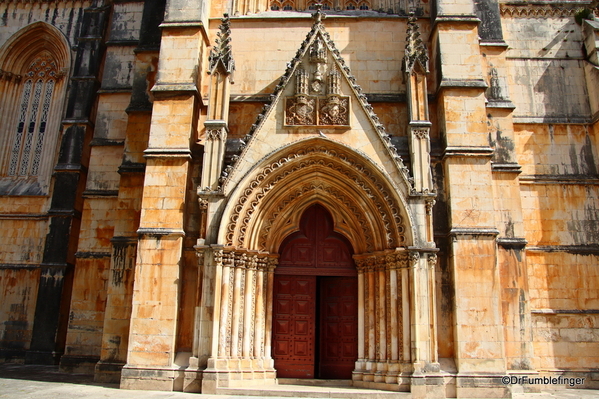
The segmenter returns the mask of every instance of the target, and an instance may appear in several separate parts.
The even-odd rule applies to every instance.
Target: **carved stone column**
[[[407,89],[409,121],[408,130],[414,185],[414,190],[419,193],[427,193],[433,190],[430,157],[430,142],[429,133],[431,125],[428,108],[426,75],[429,73],[428,64],[429,59],[427,50],[421,38],[416,19],[412,14],[408,21],[408,30],[403,67]]]
[[[407,253],[402,248],[354,256],[358,271],[358,358],[353,376],[354,386],[409,391],[409,384],[403,381],[402,376],[410,374],[412,366],[409,362],[409,328],[410,324],[405,318],[408,313],[405,305],[409,306],[410,298],[404,293],[409,291],[404,287],[409,281],[408,274],[399,272],[399,268],[407,263]],[[408,343],[408,350],[403,346],[406,339]],[[403,328],[404,324],[408,326],[407,332]],[[408,352],[406,359],[401,355]]]

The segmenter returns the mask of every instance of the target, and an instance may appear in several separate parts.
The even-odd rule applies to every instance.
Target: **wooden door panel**
[[[300,230],[287,237],[280,248],[279,264],[275,271],[273,302],[273,345],[272,350],[277,376],[283,378],[337,378],[350,379],[357,357],[357,272],[352,257],[352,248],[346,238],[334,231],[334,223],[328,211],[320,205],[313,205],[305,211],[300,221]]]
[[[274,282],[274,295],[275,307],[273,317],[274,322],[273,337],[273,359],[278,378],[315,378],[315,328],[316,276],[298,276],[276,275]]]
[[[320,319],[319,378],[332,379],[350,379],[357,359],[357,330],[358,326],[357,319],[357,277],[322,277],[320,281],[320,296],[321,308]]]

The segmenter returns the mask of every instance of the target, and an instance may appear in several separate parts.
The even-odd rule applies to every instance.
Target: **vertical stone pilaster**
[[[96,365],[94,380],[100,382],[119,383],[122,369],[126,362],[129,338],[136,256],[139,224],[145,167],[144,151],[147,147],[150,127],[152,106],[148,93],[154,83],[153,73],[157,63],[160,43],[159,25],[164,15],[165,0],[156,1],[146,0],[140,28],[140,38],[135,53],[134,73],[130,101],[126,111],[128,116],[122,161],[118,171],[120,175],[117,213],[111,254],[110,275],[107,286],[106,314],[104,322],[100,360]]]
[[[418,193],[428,193],[433,191],[430,157],[430,126],[428,104],[427,75],[429,71],[428,64],[429,60],[428,51],[420,37],[420,32],[415,18],[412,14],[408,21],[407,40],[403,62],[404,79],[406,83],[406,88],[408,100],[408,113],[409,117],[408,130],[409,144],[411,155],[412,171],[414,182],[414,191]]]
[[[88,145],[93,132],[92,117],[98,86],[97,81],[104,52],[104,31],[109,9],[105,6],[103,1],[98,1],[84,11],[82,28],[78,41],[77,60],[70,84],[65,117],[62,123],[65,132],[62,137],[61,150],[58,161],[54,168],[53,181],[54,188],[49,212],[49,231],[46,237],[44,248],[30,348],[25,357],[25,362],[35,364],[58,364],[65,347],[68,317],[72,292],[64,291],[65,287],[71,291],[70,283],[74,273],[73,269],[81,222],[82,203],[80,199],[87,179]],[[96,356],[85,356],[90,359],[98,360]]]
[[[95,368],[95,381],[102,382],[120,382],[120,372],[126,361],[129,336],[130,317],[131,317],[134,276],[137,247],[137,239],[126,237],[115,237],[111,240],[112,250],[109,276],[107,284],[107,300],[102,339],[102,349],[100,355],[100,359]]]
[[[449,266],[453,272],[456,295],[454,307],[455,317],[454,336],[456,341],[455,360],[458,371],[456,379],[456,390],[459,397],[480,397],[490,395],[504,396],[509,394],[507,388],[491,379],[483,383],[472,384],[471,375],[477,373],[499,376],[505,374],[505,357],[501,316],[501,306],[496,238],[498,233],[493,189],[489,182],[493,180],[491,164],[493,149],[489,144],[489,135],[485,92],[488,87],[482,67],[484,63],[480,45],[479,20],[475,15],[474,2],[462,0],[454,1],[438,0],[438,12],[433,31],[433,57],[443,61],[437,74],[438,78],[437,92],[439,131],[443,132],[442,140],[445,144],[442,160],[445,178],[445,191],[451,193],[448,203],[448,233],[452,240],[449,257]]]
[[[151,91],[154,99],[148,144],[144,154],[146,161],[145,177],[140,219],[139,239],[128,358],[121,375],[121,388],[139,389],[173,390],[177,373],[174,366],[181,285],[181,266],[185,233],[186,207],[192,154],[191,145],[197,141],[198,120],[202,105],[200,90],[202,77],[200,60],[204,60],[207,43],[206,10],[194,4],[176,1],[167,1],[162,29],[157,80]],[[212,308],[213,304],[198,308],[199,325],[192,363],[201,364],[203,353],[212,353],[212,344],[203,337],[218,337],[218,308]],[[210,253],[202,271],[203,283],[212,275],[218,282],[212,286],[202,287],[203,291],[214,289],[208,296],[216,294],[212,301],[219,302],[221,267],[215,265]],[[188,388],[193,382],[186,378],[184,382]]]
[[[214,393],[218,388],[242,386],[249,383],[262,383],[266,380],[273,381],[275,374],[270,351],[271,339],[273,274],[276,263],[276,257],[251,251],[235,249],[227,246],[224,250],[222,273],[215,273],[210,276],[211,283],[222,287],[220,291],[212,294],[220,298],[214,305],[213,319],[219,318],[214,328],[217,332],[212,336],[205,337],[213,344],[212,352],[208,353],[202,376],[201,393]],[[253,376],[252,381],[246,380],[249,374]],[[206,305],[208,301],[203,301],[202,307]]]

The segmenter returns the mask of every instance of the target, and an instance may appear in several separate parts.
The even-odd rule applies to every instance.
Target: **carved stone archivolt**
[[[320,145],[313,145],[284,153],[278,160],[263,167],[245,187],[232,209],[225,236],[226,244],[244,248],[276,251],[276,244],[273,240],[273,231],[280,232],[283,227],[272,229],[273,223],[264,220],[264,215],[270,215],[285,207],[285,202],[290,200],[289,192],[301,191],[304,184],[309,180],[320,179],[324,184],[321,197],[334,202],[328,208],[339,206],[354,223],[354,231],[363,231],[366,225],[369,232],[356,241],[355,245],[364,251],[376,249],[392,248],[406,244],[405,229],[400,211],[401,207],[390,193],[394,192],[377,175],[367,168],[352,155],[340,149],[335,149]],[[355,209],[378,215],[376,221],[364,222],[365,219],[355,216]],[[303,201],[315,200],[313,197],[304,197]],[[266,241],[275,246],[266,248]],[[367,237],[372,237],[371,241],[363,241]]]
[[[351,200],[345,195],[335,188],[322,183],[318,184],[307,184],[295,190],[290,190],[291,192],[286,198],[282,200],[276,210],[272,212],[270,217],[265,224],[260,236],[260,250],[263,251],[267,250],[268,238],[273,226],[277,220],[285,220],[287,216],[284,211],[287,209],[294,208],[293,205],[306,196],[313,196],[316,192],[320,193],[324,196],[333,198],[350,211],[358,222],[361,230],[366,247],[369,252],[374,251],[374,243],[372,235],[369,229],[369,224],[364,215],[355,202]],[[294,212],[298,215],[302,212]]]

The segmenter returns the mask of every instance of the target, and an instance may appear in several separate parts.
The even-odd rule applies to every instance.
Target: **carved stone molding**
[[[432,215],[432,210],[436,202],[434,199],[430,198],[428,200],[427,198],[425,202],[426,212],[428,216]]]
[[[348,154],[321,146],[312,146],[289,153],[278,160],[264,167],[248,185],[244,193],[238,200],[233,212],[230,217],[227,229],[226,241],[228,245],[244,246],[246,232],[253,214],[261,202],[272,188],[286,178],[303,169],[312,167],[318,163],[320,167],[326,168],[356,184],[375,205],[379,211],[379,215],[385,226],[388,247],[395,247],[404,243],[405,239],[403,233],[405,229],[399,210],[399,205],[395,203],[384,184],[360,163]],[[337,160],[335,163],[316,159],[324,156]]]
[[[535,4],[500,4],[500,12],[502,17],[523,18],[565,18],[572,17],[580,10],[581,6],[580,4],[573,4],[560,3],[547,5]],[[599,12],[595,10],[594,12],[596,16]]]
[[[416,128],[418,129],[413,129],[412,131],[415,137],[422,140],[427,139],[429,139],[429,129],[427,128]]]
[[[315,191],[320,191],[338,200],[350,210],[358,221],[362,229],[363,237],[367,247],[368,251],[374,251],[374,246],[373,239],[368,229],[368,223],[363,214],[349,199],[336,189],[328,186],[309,184],[301,187],[291,193],[282,201],[277,209],[271,213],[270,217],[262,230],[260,237],[260,251],[267,250],[267,245],[268,237],[275,220],[288,205],[298,198],[310,194]],[[389,237],[392,233],[388,232]]]
[[[302,95],[298,95],[294,98],[287,98],[285,106],[285,125],[291,126],[304,125],[316,125],[316,114],[317,102],[315,97]]]
[[[420,36],[419,27],[416,22],[417,20],[413,13],[411,13],[408,19],[407,39],[405,49],[405,54],[402,67],[404,73],[408,74],[412,73],[416,64],[420,65],[423,72],[428,73],[429,69],[429,59],[428,52],[424,43]]]
[[[349,126],[349,104],[350,100],[349,97],[343,97],[335,95],[331,95],[326,99],[319,99],[319,108],[318,125],[334,125]]]
[[[409,254],[409,263],[411,267],[415,267],[417,266],[420,259],[420,253],[415,251],[411,251]]]
[[[206,141],[214,141],[218,140],[221,141],[225,141],[227,137],[227,133],[226,130],[222,129],[207,129],[206,132]]]
[[[428,258],[427,259],[429,268],[434,269],[434,268],[437,263],[437,255],[435,254],[428,254]]]

